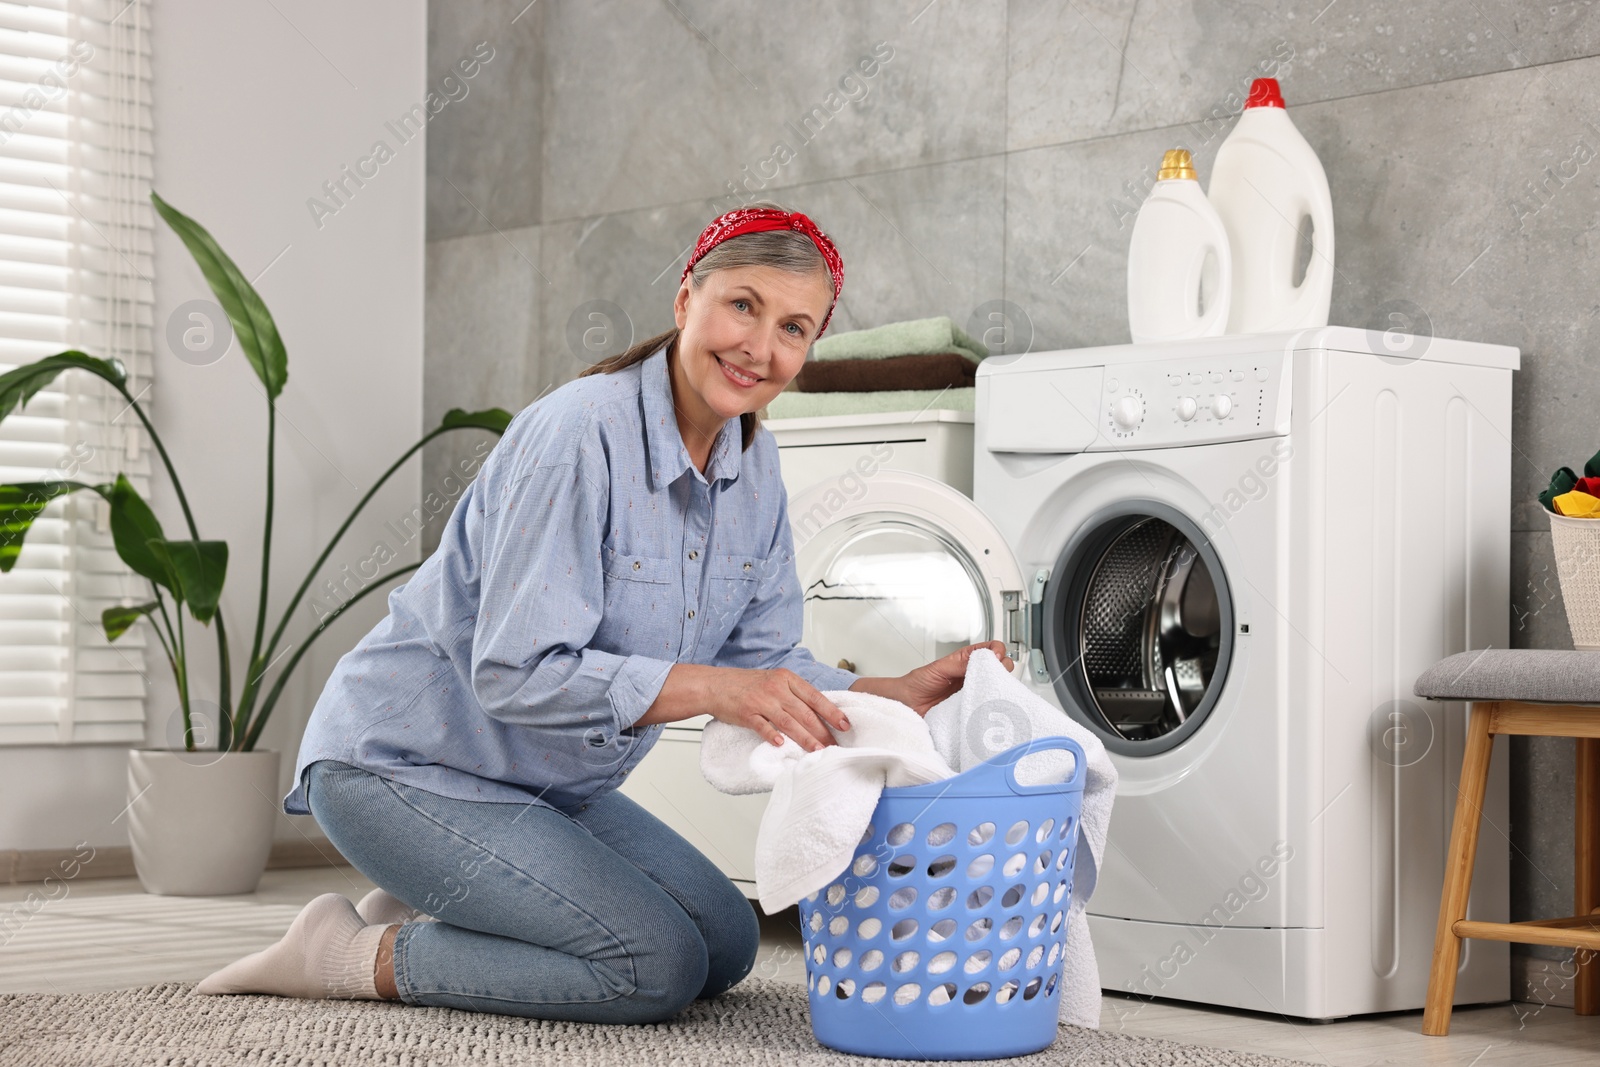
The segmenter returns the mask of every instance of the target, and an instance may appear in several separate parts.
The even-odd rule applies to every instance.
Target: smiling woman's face
[[[723,420],[761,409],[798,374],[833,297],[831,282],[825,270],[805,275],[767,266],[743,266],[715,270],[697,290],[686,277],[675,299],[675,319],[680,332],[674,381],[678,405],[681,426],[686,417],[701,438],[713,438]]]

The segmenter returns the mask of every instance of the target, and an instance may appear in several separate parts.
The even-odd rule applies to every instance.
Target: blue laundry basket
[[[885,789],[849,868],[833,884],[799,902],[813,1032],[819,1042],[842,1052],[891,1058],[920,1059],[994,1058],[1035,1052],[1051,1045],[1057,1033],[1062,968],[1085,771],[1084,752],[1071,738],[1056,736],[1027,741],[950,779],[926,785]],[[1014,769],[1023,756],[1056,748],[1072,752],[1075,766],[1069,782],[1031,787],[1017,782]]]

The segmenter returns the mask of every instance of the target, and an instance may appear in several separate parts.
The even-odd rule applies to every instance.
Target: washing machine
[[[1503,346],[1331,327],[1308,331],[990,357],[979,366],[972,498],[916,474],[883,469],[851,497],[814,484],[789,500],[807,616],[803,643],[822,661],[850,660],[861,674],[892,674],[974,641],[1005,639],[1025,683],[1103,739],[1121,778],[1090,918],[1105,989],[1319,1019],[1423,1006],[1465,726],[1464,707],[1414,699],[1413,679],[1436,660],[1460,650],[1508,644],[1511,381],[1520,353]],[[1467,942],[1455,996],[1459,1005],[1509,999],[1508,945]],[[1502,922],[1508,913],[1508,855],[1503,834],[1478,852],[1471,915]],[[1506,826],[1506,759],[1498,752],[1484,814],[1491,825]]]

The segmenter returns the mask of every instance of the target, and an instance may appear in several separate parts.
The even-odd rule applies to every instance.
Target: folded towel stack
[[[847,332],[819,340],[800,372],[768,406],[768,418],[925,409],[936,403],[943,408],[971,411],[975,406],[975,377],[978,364],[988,353],[982,344],[955,325],[949,316],[897,322],[865,330]]]

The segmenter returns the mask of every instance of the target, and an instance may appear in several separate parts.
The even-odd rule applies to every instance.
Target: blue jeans
[[[696,999],[714,997],[739,982],[754,966],[760,926],[749,900],[716,866],[686,840],[629,798],[613,790],[586,802],[583,810],[569,814],[544,807],[458,800],[410,787],[339,761],[319,760],[306,768],[307,804],[333,844],[365,876],[403,901],[441,921],[404,923],[394,941],[394,982],[402,1002],[537,1018],[609,1023],[646,1023],[668,1019]]]

